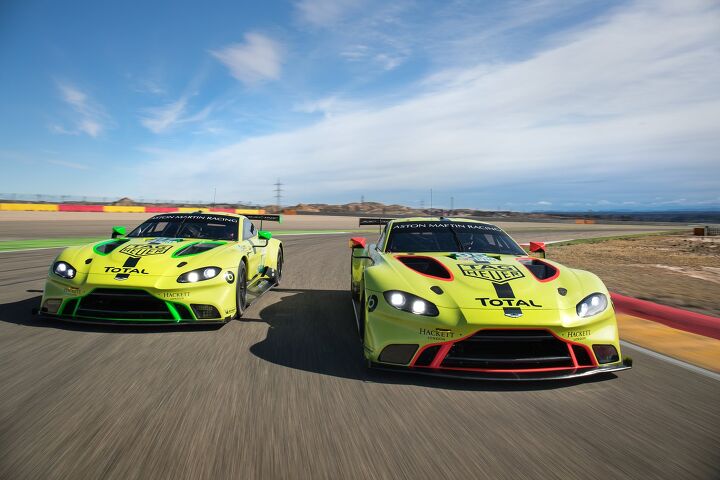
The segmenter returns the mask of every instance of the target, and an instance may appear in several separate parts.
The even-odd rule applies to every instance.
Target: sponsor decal
[[[515,265],[470,264],[460,264],[459,267],[462,272],[465,276],[473,277],[483,279],[498,284],[502,284],[525,276]]]
[[[482,253],[477,253],[461,252],[452,254],[451,257],[457,260],[462,261],[473,262],[479,264],[484,264],[495,263],[499,262],[499,260]]]
[[[378,304],[378,300],[376,296],[375,295],[371,295],[368,299],[367,303],[367,307],[369,312],[373,312],[376,308]]]
[[[105,273],[113,273],[126,275],[133,274],[143,274],[148,275],[149,273],[144,268],[142,269],[130,267],[113,267],[105,266]]]
[[[189,291],[183,291],[181,292],[163,292],[162,295],[163,298],[176,299],[180,299],[187,298],[191,295]]]
[[[118,252],[134,257],[138,257],[154,255],[163,254],[167,252],[174,247],[171,245],[167,245],[161,244],[157,245],[149,244],[143,244],[139,245],[127,245]]]
[[[562,334],[562,336],[570,340],[582,340],[586,338],[591,334],[591,330],[587,329],[586,330],[582,330],[568,331]]]
[[[456,334],[450,330],[441,328],[431,329],[419,328],[419,334],[427,337],[433,340],[437,340],[450,339],[454,338]]]
[[[527,300],[511,298],[501,299],[495,299],[487,297],[475,298],[482,303],[482,306],[510,307],[529,307],[542,308],[542,305],[538,305],[532,300]]]
[[[202,214],[164,214],[153,217],[149,220],[156,221],[191,220],[195,220],[217,222],[238,224],[238,218],[229,216],[216,215],[208,214],[210,215]]]
[[[79,288],[71,287],[66,287],[64,288],[64,292],[66,295],[70,295],[75,296],[80,295],[80,290]]]
[[[448,222],[400,222],[393,225],[393,230],[414,229],[434,229],[432,228],[445,229],[451,227],[456,230],[481,231],[488,231],[501,232],[502,230],[496,226],[476,223]]]
[[[234,308],[227,309],[225,310],[225,314],[231,315],[229,314],[234,314],[236,310],[236,308],[232,307]]]

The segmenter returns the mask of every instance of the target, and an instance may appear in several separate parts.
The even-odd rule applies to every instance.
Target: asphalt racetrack
[[[578,478],[720,479],[720,381],[628,348],[623,353],[635,359],[633,370],[585,381],[513,384],[446,379],[365,370],[348,291],[348,235],[284,236],[286,267],[282,287],[267,294],[250,307],[242,321],[234,321],[219,329],[87,326],[39,321],[29,313],[38,304],[48,266],[60,249],[0,253],[0,479],[258,478],[559,479]],[[58,225],[39,222],[28,239],[70,235]],[[75,236],[104,234],[96,224]],[[531,232],[515,232],[517,240],[527,241]],[[9,230],[0,221],[0,236]]]

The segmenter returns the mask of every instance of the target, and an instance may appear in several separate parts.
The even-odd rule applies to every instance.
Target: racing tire
[[[245,263],[241,262],[238,268],[236,288],[236,318],[240,319],[245,311],[247,304],[247,279]]]
[[[359,305],[358,320],[358,332],[361,343],[364,349],[365,337],[366,313],[366,302],[365,295],[364,292],[361,296]]]
[[[284,260],[282,247],[278,251],[278,255],[276,263],[276,268],[274,286],[279,286],[282,276],[283,262]]]

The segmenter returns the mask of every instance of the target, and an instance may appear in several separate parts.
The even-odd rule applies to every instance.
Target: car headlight
[[[428,316],[437,316],[439,312],[436,306],[432,303],[417,296],[405,292],[392,290],[384,292],[384,298],[392,307],[414,314]]]
[[[184,273],[178,277],[177,282],[182,283],[195,283],[201,281],[208,280],[216,277],[220,273],[221,269],[218,267],[204,267]]]
[[[61,277],[66,279],[70,279],[74,278],[76,274],[76,270],[73,266],[66,262],[62,261],[58,261],[53,264],[52,271],[55,274]]]
[[[608,304],[607,297],[601,293],[593,293],[577,304],[576,309],[578,316],[583,317],[583,318],[592,316],[602,312],[607,308]]]

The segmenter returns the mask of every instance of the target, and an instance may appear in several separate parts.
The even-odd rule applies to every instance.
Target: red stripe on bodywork
[[[395,255],[395,258],[402,264],[406,267],[410,269],[414,272],[425,277],[443,281],[453,281],[454,277],[453,273],[441,262],[433,257],[418,255]],[[407,265],[399,259],[402,258],[421,258],[428,259],[435,262],[445,270],[448,274],[450,278],[444,278],[426,274],[418,271]]]
[[[426,345],[419,349],[409,366],[412,368],[430,368],[442,370],[453,370],[473,372],[498,373],[521,373],[544,372],[568,370],[574,370],[597,367],[599,365],[591,349],[583,344],[565,339],[555,334],[552,330],[539,328],[490,328],[488,329],[481,329],[464,336],[456,340],[445,342],[440,342]],[[536,331],[540,330],[548,332],[556,338],[566,344],[574,366],[568,367],[552,367],[528,369],[489,369],[473,368],[451,367],[442,367],[441,364],[454,344],[462,341],[483,330],[505,330],[528,331]],[[441,347],[435,357],[428,367],[422,366],[415,366],[416,362],[425,349],[438,345]],[[579,365],[571,345],[578,345],[586,350],[593,365]]]
[[[560,269],[555,265],[550,264],[550,263],[538,258],[530,257],[519,257],[515,259],[524,266],[533,277],[540,282],[544,283],[554,280],[558,277],[560,273]],[[541,279],[535,276],[533,272],[526,265],[522,263],[522,260],[530,260],[534,262],[538,262],[548,266],[555,269],[555,274],[545,279]]]

